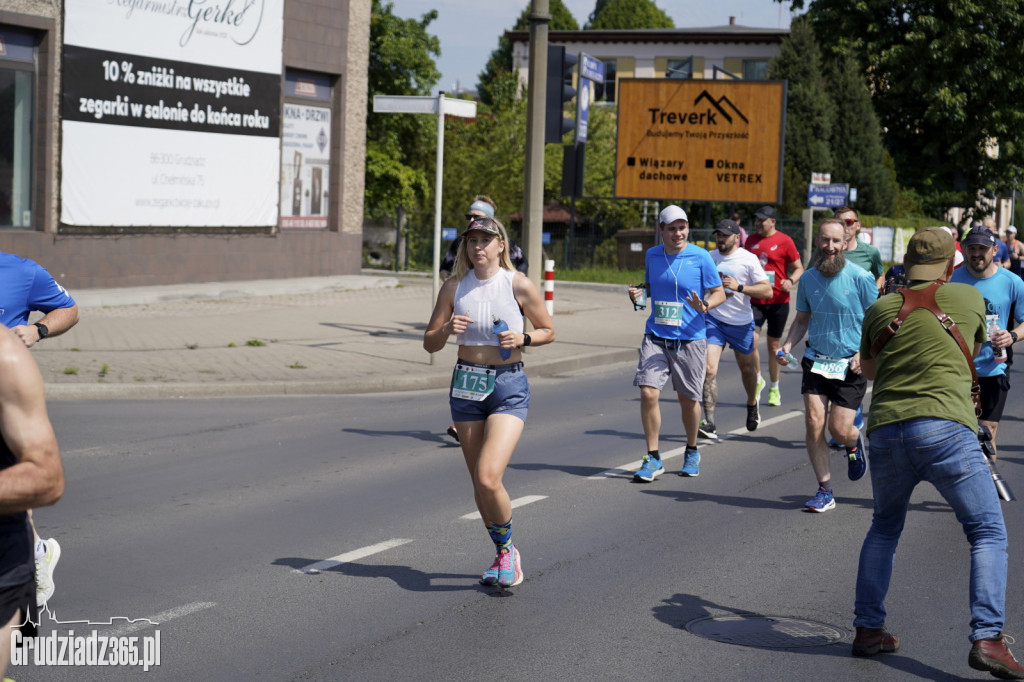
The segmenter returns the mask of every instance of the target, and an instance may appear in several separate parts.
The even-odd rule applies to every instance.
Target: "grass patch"
[[[107,363],[103,363],[98,373],[100,378],[106,377],[109,371],[109,366]]]
[[[77,375],[79,372],[79,368],[75,367],[65,367],[63,371],[64,375]]]
[[[227,345],[228,348],[233,348],[237,347],[237,344],[234,342],[229,342]]]
[[[245,342],[246,346],[255,347],[262,347],[268,345],[264,341],[257,339],[250,339]]]
[[[297,360],[295,363],[286,366],[289,368],[294,369],[306,369],[307,367],[299,362]]]
[[[609,267],[586,268],[555,270],[555,279],[566,281],[607,283],[629,285],[643,281],[644,269],[621,269]]]

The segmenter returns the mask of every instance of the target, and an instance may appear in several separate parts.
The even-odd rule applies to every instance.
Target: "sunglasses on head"
[[[466,216],[469,221],[469,226],[481,225],[484,226],[496,227],[495,221],[491,218],[487,216],[474,215],[470,214]]]

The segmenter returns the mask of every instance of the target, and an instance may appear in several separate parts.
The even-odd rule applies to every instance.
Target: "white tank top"
[[[498,340],[493,329],[493,316],[498,317],[506,322],[510,331],[522,333],[524,328],[522,312],[514,295],[513,282],[516,272],[501,267],[496,275],[486,280],[479,280],[474,271],[470,270],[458,283],[454,301],[454,312],[459,315],[468,314],[473,321],[465,333],[457,335],[457,344],[471,346],[498,345]]]

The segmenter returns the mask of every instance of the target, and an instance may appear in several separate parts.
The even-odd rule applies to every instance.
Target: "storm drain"
[[[685,623],[685,629],[695,635],[724,643],[763,648],[793,648],[823,646],[842,640],[848,633],[828,624],[814,621],[776,616],[748,615],[732,615],[728,616],[705,617]]]

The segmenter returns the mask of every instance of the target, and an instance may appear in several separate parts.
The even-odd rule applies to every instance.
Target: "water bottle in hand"
[[[795,359],[793,355],[780,349],[777,352],[777,358],[784,361],[789,364],[795,363]]]
[[[634,288],[640,289],[640,293],[636,297],[634,304],[634,310],[645,310],[647,302],[649,284],[646,283],[636,284]]]
[[[986,316],[988,327],[988,335],[991,337],[993,333],[1000,330],[998,322],[998,315],[992,314]],[[1007,357],[1005,348],[996,348],[993,344],[992,348],[994,361],[998,363],[1002,363],[1007,361]]]
[[[493,324],[493,331],[495,335],[497,335],[508,330],[508,326],[506,322],[496,316],[492,316]],[[499,343],[499,350],[502,360],[508,360],[511,354],[511,349],[500,347],[500,340]]]

